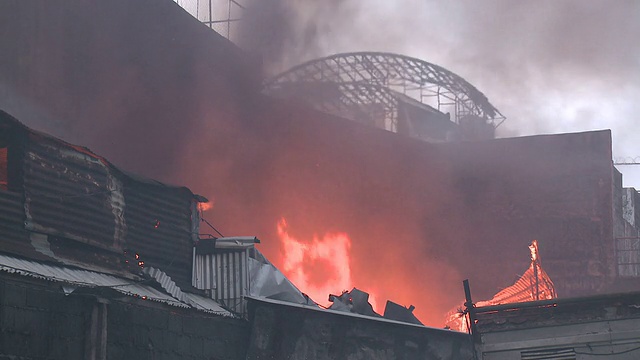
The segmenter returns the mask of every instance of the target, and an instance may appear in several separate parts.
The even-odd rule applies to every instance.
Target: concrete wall
[[[478,308],[477,319],[477,326],[479,337],[477,348],[483,359],[497,360],[518,359],[591,359],[595,358],[618,359],[638,359],[640,355],[640,327],[639,292],[620,295],[610,295],[515,305]]]
[[[250,300],[249,307],[251,326],[251,339],[247,359],[334,360],[375,359],[379,360],[404,359],[408,360],[429,359],[445,360],[470,359],[472,355],[472,345],[467,335],[459,332],[428,328],[330,311],[297,307],[286,304],[278,304],[254,300]]]
[[[99,297],[107,301],[106,348],[106,359],[244,359],[249,335],[248,323],[243,320],[226,318],[129,297],[121,294],[114,296],[109,291],[102,290]],[[59,284],[37,281],[6,274],[0,274],[0,359],[87,359],[92,313],[98,294],[78,289],[66,297]]]
[[[35,286],[21,281],[14,281],[5,274],[0,274],[0,358],[5,359],[17,358],[30,359],[84,359],[85,334],[87,315],[92,310],[86,299],[78,297],[65,297],[61,290],[52,288],[46,285]]]

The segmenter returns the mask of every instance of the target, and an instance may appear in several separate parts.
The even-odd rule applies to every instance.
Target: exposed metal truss
[[[241,20],[242,13],[245,9],[242,0],[173,0],[180,6],[197,19],[213,30],[224,36],[228,39],[231,39],[232,33],[232,28],[233,24]]]
[[[613,159],[614,165],[640,165],[640,156],[636,157],[617,157]]]
[[[371,52],[355,52],[338,54],[306,62],[270,79],[265,82],[265,92],[273,94],[292,94],[303,98],[319,108],[333,108],[335,112],[342,113],[352,112],[357,104],[362,112],[383,107],[385,128],[394,132],[397,122],[397,103],[407,96],[424,104],[434,107],[439,111],[453,113],[452,119],[457,123],[462,119],[470,115],[480,118],[495,128],[506,119],[488,100],[485,95],[461,77],[441,67],[416,58],[391,53]]]

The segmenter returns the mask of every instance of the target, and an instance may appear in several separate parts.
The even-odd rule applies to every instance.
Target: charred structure
[[[396,54],[365,52],[335,55],[307,62],[265,81],[265,92],[271,95],[284,98],[292,98],[306,103],[320,110],[365,124],[427,141],[438,142],[456,140],[477,140],[494,138],[494,129],[506,119],[487,99],[485,95],[459,76],[441,67],[422,60]]]
[[[206,200],[184,187],[175,187],[125,172],[90,150],[30,129],[0,110],[1,146],[6,157],[1,163],[4,186],[0,190],[0,305],[1,321],[0,352],[2,356],[31,359],[54,358],[58,359],[152,357],[214,356],[244,358],[243,345],[248,339],[248,325],[228,309],[223,307],[204,292],[191,287],[191,261],[193,244],[199,241],[199,202]],[[213,345],[214,339],[223,340],[227,345]]]

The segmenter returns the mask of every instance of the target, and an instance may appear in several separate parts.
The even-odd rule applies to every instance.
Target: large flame
[[[344,290],[349,290],[354,286],[351,274],[351,240],[347,234],[342,232],[326,233],[320,238],[316,235],[309,241],[298,240],[289,234],[287,221],[283,218],[277,223],[277,231],[283,250],[282,271],[298,288],[316,302],[322,305],[328,305],[328,294],[339,294]],[[370,294],[370,302],[376,310],[375,296]]]

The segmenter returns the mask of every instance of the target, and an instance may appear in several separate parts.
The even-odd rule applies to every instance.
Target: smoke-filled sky
[[[454,1],[407,0],[401,1],[367,0],[296,1],[274,0],[254,0],[245,14],[238,41],[251,51],[259,52],[263,56],[267,70],[274,73],[307,60],[336,53],[358,51],[379,51],[394,52],[419,58],[442,66],[460,75],[481,90],[508,119],[498,130],[498,137],[608,129],[612,129],[614,157],[640,157],[640,132],[636,131],[637,117],[640,111],[640,1],[577,0],[571,1],[510,1],[506,0]],[[618,166],[624,175],[624,186],[640,187],[640,166]]]

